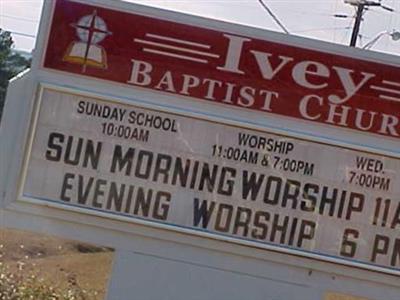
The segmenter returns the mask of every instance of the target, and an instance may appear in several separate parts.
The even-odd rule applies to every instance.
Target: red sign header
[[[103,8],[65,0],[56,0],[44,67],[130,85],[258,111],[280,115],[394,137],[400,137],[400,69],[394,66],[268,41],[268,32],[265,40],[168,21],[157,18]]]

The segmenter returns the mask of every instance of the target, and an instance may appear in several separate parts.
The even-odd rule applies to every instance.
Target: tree
[[[5,31],[0,28],[0,120],[4,104],[8,82],[11,78],[30,66],[30,61],[24,57],[17,53],[13,51],[14,42],[13,41],[10,32]]]

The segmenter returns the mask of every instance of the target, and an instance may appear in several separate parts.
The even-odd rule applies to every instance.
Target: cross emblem
[[[80,19],[77,23],[71,24],[72,27],[76,28],[79,37],[86,45],[83,59],[82,68],[82,72],[86,72],[87,65],[89,53],[91,46],[99,43],[107,36],[112,34],[112,32],[108,31],[106,25],[103,20],[97,16],[97,10],[94,10],[93,13],[85,18]],[[91,17],[88,23],[87,21],[87,17]]]

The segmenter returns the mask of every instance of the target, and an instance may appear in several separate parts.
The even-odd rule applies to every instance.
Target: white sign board
[[[162,225],[168,228],[251,245],[346,263],[350,262],[395,271],[400,267],[400,240],[398,236],[400,225],[400,187],[395,182],[399,178],[400,160],[256,130],[171,113],[44,88],[42,92],[21,191],[23,199],[74,208],[80,208],[82,212],[96,214],[128,221]]]

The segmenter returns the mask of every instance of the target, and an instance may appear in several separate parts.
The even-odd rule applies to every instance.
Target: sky
[[[355,8],[341,0],[263,0],[284,25],[291,34],[342,44],[348,45],[354,21]],[[253,26],[281,32],[282,30],[257,0],[132,0],[126,2],[133,2],[165,9],[183,12],[200,16]],[[0,0],[0,28],[14,32],[13,37],[16,49],[29,51],[33,49],[38,29],[43,0]],[[381,33],[394,30],[400,31],[400,0],[381,0],[383,5],[393,8],[395,12],[389,12],[381,8],[372,8],[365,14],[360,33],[362,37],[358,42],[358,46],[363,46]],[[388,34],[384,34],[372,48],[373,51],[385,52],[400,56],[400,41],[393,41]],[[348,18],[336,18],[334,14],[348,15]]]

